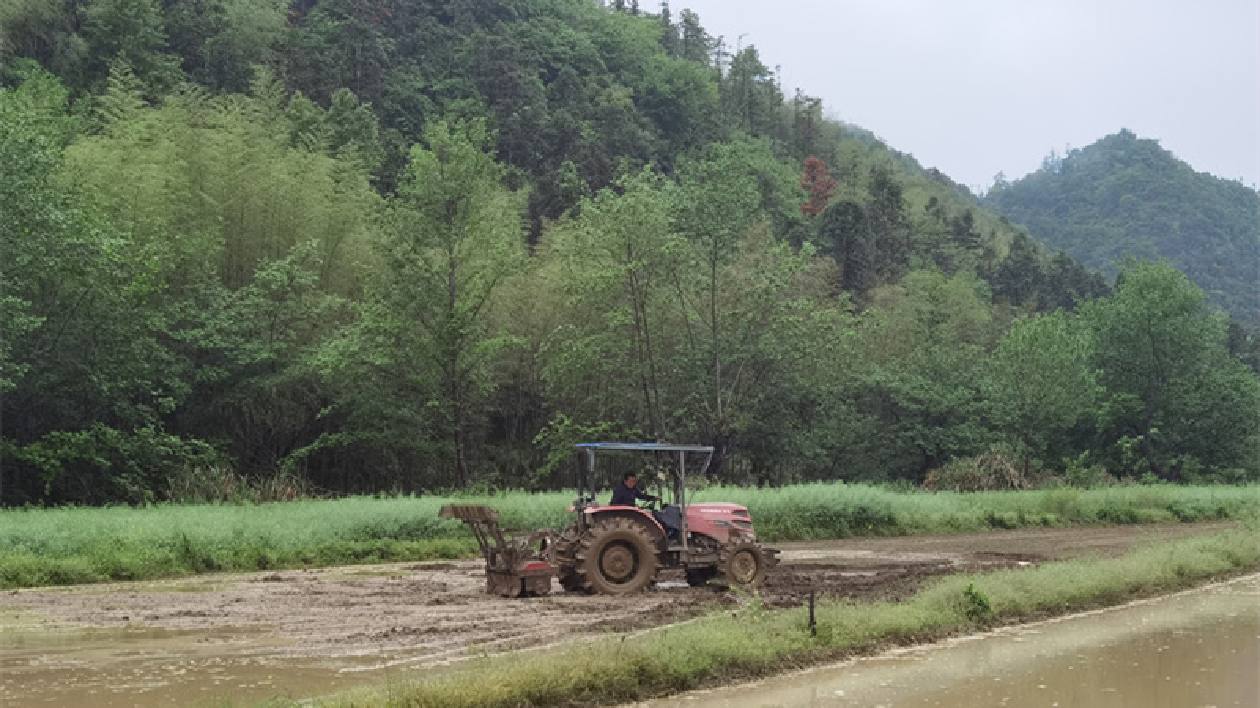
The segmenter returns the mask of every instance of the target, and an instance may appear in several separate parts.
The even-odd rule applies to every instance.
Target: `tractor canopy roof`
[[[602,450],[632,450],[666,452],[704,452],[711,453],[716,449],[712,446],[696,445],[683,445],[667,443],[637,443],[615,442],[595,442],[591,443],[581,443],[574,446],[579,449]]]

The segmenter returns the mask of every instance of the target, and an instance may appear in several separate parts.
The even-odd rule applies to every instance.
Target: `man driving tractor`
[[[623,475],[623,482],[614,488],[610,504],[612,506],[635,506],[637,500],[660,501],[660,496],[647,494],[636,488],[637,482],[637,475],[633,472],[628,472]]]
[[[637,488],[637,475],[633,472],[628,472],[623,475],[623,482],[615,487],[610,502],[610,506],[635,506],[637,500],[654,501],[662,501],[661,497],[645,493]],[[668,540],[678,541],[681,524],[681,514],[678,506],[670,506],[660,510],[652,510],[651,514],[666,532]]]

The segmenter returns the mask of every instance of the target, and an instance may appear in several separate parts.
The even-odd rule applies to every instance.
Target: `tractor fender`
[[[605,519],[616,518],[625,518],[644,525],[655,543],[663,550],[666,545],[667,536],[665,530],[649,512],[632,506],[606,506],[604,507],[588,507],[584,512],[592,524]]]

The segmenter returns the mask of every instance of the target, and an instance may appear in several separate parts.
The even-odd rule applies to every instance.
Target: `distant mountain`
[[[1071,151],[1065,156],[1050,155],[1039,170],[1012,183],[999,182],[984,199],[987,205],[1028,228],[1032,235],[1054,249],[1062,249],[1086,265],[1111,272],[1128,257],[1164,258],[1183,271],[1206,292],[1209,302],[1229,312],[1236,319],[1254,324],[1260,321],[1260,194],[1239,183],[1200,173],[1152,140],[1138,138],[1132,131],[1123,130],[1084,148]]]

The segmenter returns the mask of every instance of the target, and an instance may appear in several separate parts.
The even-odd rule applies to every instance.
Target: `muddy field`
[[[736,594],[686,586],[681,577],[664,576],[653,591],[624,599],[555,592],[547,597],[512,600],[485,595],[480,560],[449,563],[400,564],[198,577],[166,581],[0,592],[0,703],[7,705],[164,705],[225,693],[246,701],[276,695],[301,696],[365,682],[422,676],[472,657],[667,624],[742,601]],[[1178,538],[1225,528],[1227,524],[1023,530],[985,534],[778,544],[783,563],[769,574],[762,598],[774,607],[800,605],[811,591],[860,600],[895,599],[913,592],[932,576],[959,571],[1027,565],[1065,557],[1120,554],[1140,541]]]

